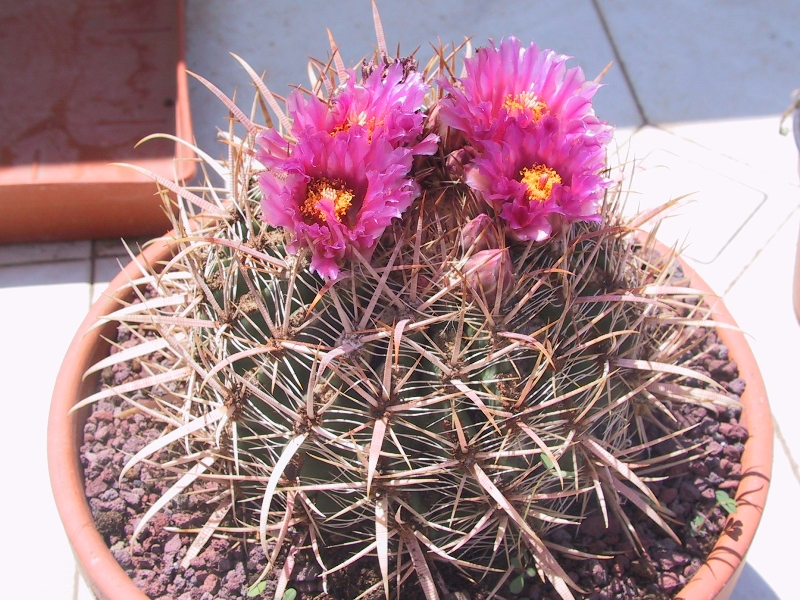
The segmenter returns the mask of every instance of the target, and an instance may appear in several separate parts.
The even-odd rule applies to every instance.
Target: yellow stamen
[[[306,197],[300,209],[305,216],[318,223],[324,224],[326,220],[326,213],[322,211],[321,204],[332,205],[334,217],[338,222],[342,223],[352,205],[355,194],[347,188],[342,180],[335,180],[331,181],[325,178],[319,178],[311,181],[307,187]]]
[[[553,186],[562,183],[562,179],[556,171],[542,164],[537,164],[529,168],[523,168],[520,173],[522,177],[520,181],[527,186],[526,197],[530,202],[537,202],[542,203],[548,200],[552,194]]]
[[[348,132],[352,126],[357,125],[364,127],[367,131],[370,142],[375,129],[383,124],[383,120],[378,120],[374,117],[368,119],[366,112],[362,112],[356,115],[349,115],[346,121],[333,129],[330,133],[331,137],[340,132]]]
[[[539,101],[536,95],[532,92],[524,92],[519,94],[510,94],[505,97],[502,107],[506,109],[511,116],[518,116],[523,113],[528,113],[533,121],[538,121],[548,110],[547,105],[543,102]]]

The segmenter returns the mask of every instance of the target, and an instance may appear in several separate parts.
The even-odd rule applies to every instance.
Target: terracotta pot
[[[800,323],[800,234],[799,232],[796,250],[793,284],[793,305],[796,318]]]
[[[795,261],[793,284],[793,306],[797,320],[800,322],[800,236],[799,234],[797,245]],[[796,146],[800,153],[800,90],[796,90],[793,96],[795,104],[795,108],[793,112],[793,133]],[[798,159],[798,173],[800,173],[800,156]]]
[[[0,243],[111,238],[123,236],[153,237],[162,235],[171,227],[154,181],[140,172],[111,163],[131,163],[168,178],[192,179],[195,169],[192,152],[185,146],[166,139],[149,141],[135,148],[141,138],[158,131],[192,142],[192,132],[184,52],[184,0],[72,0],[64,2],[0,2],[0,24],[9,52],[0,53],[0,75],[12,92],[0,96],[0,215],[3,221]]]
[[[738,511],[729,517],[724,530],[707,560],[675,599],[680,600],[727,600],[732,594],[745,562],[745,556],[754,536],[765,506],[772,472],[773,432],[773,423],[764,383],[754,355],[741,331],[721,327],[716,330],[721,342],[727,346],[731,358],[737,363],[740,375],[746,382],[746,388],[742,397],[743,409],[740,421],[748,429],[749,435],[742,458],[742,478],[736,492]],[[682,263],[685,275],[691,280],[691,287],[707,292],[706,302],[713,308],[715,320],[736,327],[736,323],[721,299],[717,298],[709,286],[686,264]]]
[[[89,406],[68,415],[70,409],[82,398],[95,392],[99,376],[83,378],[90,365],[108,355],[109,344],[103,340],[114,336],[116,327],[113,323],[92,329],[100,317],[109,314],[121,307],[113,295],[122,286],[143,275],[136,262],[131,262],[112,281],[106,294],[94,303],[71,343],[56,380],[48,421],[48,464],[51,482],[56,504],[79,568],[88,586],[99,600],[148,600],[116,561],[96,528],[84,490],[83,470],[80,461],[80,450],[83,440],[83,428],[90,411]],[[170,255],[169,243],[164,239],[158,240],[147,247],[139,258],[152,266]]]
[[[48,428],[48,458],[51,482],[57,506],[82,573],[88,585],[100,600],[147,600],[115,560],[95,527],[88,502],[84,493],[84,481],[79,455],[88,408],[68,414],[71,407],[96,390],[97,377],[82,379],[83,373],[94,363],[108,354],[108,344],[101,338],[113,336],[114,324],[92,329],[98,318],[119,308],[120,304],[111,296],[123,285],[141,274],[137,265],[131,262],[111,283],[107,297],[100,299],[91,309],[71,344],[58,376],[51,405]],[[742,459],[742,479],[736,494],[738,512],[729,518],[725,531],[706,562],[677,597],[682,600],[725,600],[732,593],[763,511],[771,475],[773,434],[771,415],[762,378],[753,354],[741,332],[720,327],[718,334],[748,385],[742,399],[744,405],[741,420],[750,433]],[[716,300],[711,290],[688,266],[683,265],[693,287],[707,292],[717,321],[736,325],[721,300]],[[143,262],[154,264],[170,255],[169,243],[162,239],[148,247],[142,255]]]

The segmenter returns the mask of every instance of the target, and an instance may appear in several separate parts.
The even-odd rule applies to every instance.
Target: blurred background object
[[[798,151],[798,173],[800,176],[800,89],[794,91],[792,98],[794,102],[784,115],[784,119],[788,118],[791,114],[793,135]],[[793,288],[793,303],[795,314],[800,323],[800,234],[798,240],[795,261]]]

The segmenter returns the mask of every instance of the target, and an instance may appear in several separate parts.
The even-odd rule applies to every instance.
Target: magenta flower
[[[533,43],[527,48],[522,48],[519,39],[512,37],[502,41],[497,48],[492,41],[490,47],[481,48],[474,57],[465,61],[466,77],[459,79],[456,86],[445,80],[439,82],[450,95],[441,103],[440,116],[444,123],[463,132],[469,142],[481,150],[483,141],[501,136],[505,127],[512,122],[524,129],[537,124],[544,115],[552,115],[562,123],[561,131],[565,134],[581,134],[599,138],[605,143],[610,139],[611,128],[594,115],[591,100],[599,87],[597,83],[586,80],[580,67],[566,68],[568,57],[549,50],[541,50]]]
[[[356,252],[369,259],[383,232],[393,218],[401,216],[419,194],[419,186],[408,176],[414,155],[435,153],[439,138],[433,134],[420,141],[424,116],[419,112],[427,89],[418,73],[412,72],[405,74],[401,65],[394,64],[377,70],[362,83],[357,83],[353,71],[346,83],[328,100],[304,96],[300,91],[292,92],[286,104],[292,122],[291,133],[295,141],[289,142],[273,129],[261,134],[257,140],[261,148],[256,155],[267,169],[258,179],[262,192],[262,217],[270,225],[287,229],[295,237],[287,247],[291,253],[308,246],[312,252],[311,269],[326,277],[336,278],[344,258],[354,258]]]
[[[567,57],[548,50],[540,50],[534,43],[523,49],[518,39],[512,37],[496,45],[480,49],[474,58],[465,61],[466,76],[454,84],[444,81],[440,83],[450,94],[440,102],[439,114],[443,123],[461,132],[476,156],[464,168],[466,184],[482,194],[505,221],[512,236],[521,240],[542,241],[551,236],[555,227],[564,222],[599,219],[599,211],[608,182],[601,174],[605,166],[605,146],[611,138],[611,128],[596,118],[590,101],[599,86],[594,82],[587,82],[580,67],[566,69]]]
[[[290,148],[290,154],[276,166],[261,175],[258,181],[263,192],[262,217],[269,224],[287,229],[295,236],[287,248],[293,253],[305,246],[312,250],[311,269],[326,277],[336,278],[344,258],[353,258],[355,249],[366,258],[370,257],[380,237],[393,218],[401,216],[420,192],[415,180],[408,178],[413,156],[408,148],[393,148],[383,137],[369,141],[366,137],[354,135],[331,135],[323,131],[302,140]]]
[[[609,182],[601,173],[604,167],[605,150],[596,137],[568,136],[562,134],[559,121],[552,116],[546,116],[538,128],[526,130],[512,123],[507,126],[500,140],[484,141],[484,153],[467,166],[465,180],[468,185],[482,194],[505,221],[512,236],[520,240],[542,241],[550,237],[554,229],[561,221],[598,220],[601,204]]]
[[[415,71],[405,72],[402,64],[397,62],[377,69],[362,83],[358,83],[354,71],[348,71],[349,78],[332,97],[326,101],[314,96],[307,96],[299,92],[292,93],[287,102],[287,108],[294,118],[292,133],[298,140],[307,132],[326,131],[331,134],[346,132],[360,136],[385,138],[393,147],[414,145],[422,133],[424,116],[420,111],[428,87],[424,84],[421,74]],[[435,149],[436,138],[425,139],[425,143],[434,145],[428,152],[424,148],[414,153],[432,153]]]

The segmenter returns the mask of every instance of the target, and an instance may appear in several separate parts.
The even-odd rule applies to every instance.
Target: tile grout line
[[[73,576],[73,581],[72,600],[80,600],[79,595],[80,597],[80,582],[79,580],[80,576],[78,568],[76,563]]]
[[[88,254],[60,257],[56,256],[52,257],[26,258],[18,261],[11,260],[7,261],[0,259],[0,268],[33,266],[47,264],[58,264],[73,263],[88,260],[93,260],[105,258],[113,258],[130,260],[130,254],[122,250],[103,253],[99,250],[99,243],[105,240],[84,240],[90,242],[90,249]],[[39,246],[56,245],[60,242],[34,242],[23,245]],[[132,242],[135,248],[139,250],[142,241],[138,238],[133,238]]]
[[[800,205],[797,205],[789,214],[778,227],[767,239],[740,271],[722,292],[721,297],[724,299],[731,291],[748,270],[756,261],[762,253],[772,242],[786,225],[791,221],[797,211],[800,210]],[[713,265],[713,261],[707,265]]]
[[[608,23],[599,5],[599,0],[592,0],[592,4],[599,19],[604,32],[612,49],[613,55],[618,63],[625,82],[633,99],[642,122],[640,127],[651,124],[648,119],[645,113],[644,108],[636,92],[624,61],[614,40]]]
[[[52,264],[63,264],[80,262],[87,260],[91,260],[91,255],[89,256],[71,258],[39,259],[30,260],[19,262],[14,262],[0,263],[0,268],[22,267]]]
[[[797,483],[800,484],[800,467],[795,460],[786,440],[783,435],[777,419],[773,413],[772,417],[775,436],[779,442],[783,451],[787,458],[790,464],[790,467]]]
[[[96,282],[96,275],[97,245],[95,240],[90,240],[90,271],[89,278],[90,282],[89,291],[89,305],[91,308],[94,298]]]

